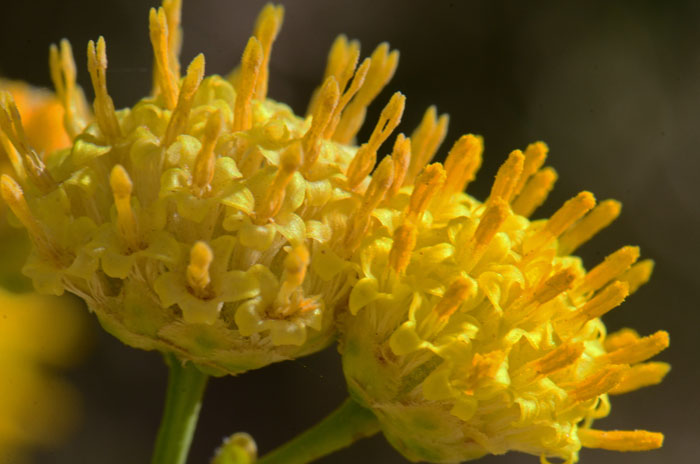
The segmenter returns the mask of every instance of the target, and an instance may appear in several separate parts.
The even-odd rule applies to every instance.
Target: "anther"
[[[173,72],[173,65],[171,64],[170,37],[167,18],[164,8],[155,9],[151,8],[149,15],[149,24],[150,38],[154,54],[156,86],[158,90],[163,96],[167,108],[171,110],[177,105],[177,85],[178,77]]]
[[[397,274],[401,274],[406,268],[410,262],[411,254],[416,245],[417,233],[415,225],[409,223],[405,223],[394,230],[392,247],[389,256],[389,263],[391,267]]]
[[[82,93],[76,84],[76,67],[70,43],[64,38],[60,43],[60,50],[54,43],[50,47],[50,57],[49,61],[51,78],[55,88],[57,97],[63,106],[64,112],[64,128],[71,139],[73,139],[82,132],[86,124],[84,118],[84,113],[87,106],[84,97]]]
[[[199,54],[193,60],[188,67],[186,76],[183,80],[175,108],[172,112],[165,134],[161,142],[162,148],[168,148],[176,139],[185,130],[196,92],[200,85],[204,75],[205,60],[203,54]]]
[[[587,273],[583,280],[573,291],[572,295],[576,298],[596,291],[612,280],[624,273],[633,264],[637,261],[640,251],[638,247],[630,246],[625,246],[605,258],[605,260]]]
[[[614,351],[608,353],[597,358],[601,362],[613,364],[633,364],[645,361],[649,359],[665,349],[669,346],[669,334],[665,331],[659,331],[649,336],[640,338],[633,343],[624,346]]]
[[[117,223],[119,232],[127,247],[132,251],[139,249],[141,244],[140,243],[137,220],[131,205],[131,200],[133,184],[126,170],[120,165],[115,165],[110,174],[110,185],[112,190],[117,212]]]
[[[285,197],[286,188],[292,177],[299,168],[303,158],[301,143],[298,140],[287,147],[280,156],[280,163],[278,167],[278,171],[258,211],[256,211],[256,222],[259,224],[264,224],[278,212],[281,207]]]
[[[487,202],[500,198],[507,203],[510,203],[513,197],[517,183],[522,174],[525,158],[523,154],[520,150],[515,150],[509,154],[508,158],[501,166],[498,171]]]
[[[407,177],[407,181],[412,181],[418,174],[432,159],[446,136],[449,117],[445,114],[441,115],[438,120],[436,107],[433,105],[427,109],[421,122],[411,135],[411,163]]]
[[[355,71],[354,76],[349,86],[341,96],[331,118],[324,132],[324,138],[328,139],[333,137],[337,126],[340,122],[343,111],[350,101],[363,85],[365,79],[371,65],[371,61],[368,57],[362,63],[359,68]],[[339,90],[344,88],[339,85]]]
[[[460,306],[464,302],[476,293],[477,286],[473,280],[469,278],[460,276],[452,282],[443,296],[433,310],[440,320],[447,320]]]
[[[310,259],[308,248],[302,243],[291,248],[284,260],[284,270],[282,278],[282,283],[276,301],[277,305],[283,308],[288,306],[292,295],[295,290],[301,286],[305,278]],[[287,314],[281,314],[284,316]]]
[[[543,227],[533,234],[533,236],[525,243],[524,250],[526,254],[549,244],[558,237],[570,226],[595,206],[595,197],[589,192],[585,191],[580,193],[575,197],[566,201],[562,207],[551,216]]]
[[[311,126],[305,134],[302,141],[305,156],[304,163],[304,170],[310,169],[316,161],[320,153],[320,140],[333,115],[335,109],[340,98],[338,84],[334,76],[329,76],[326,80],[317,97],[317,101],[312,116]]]
[[[476,265],[481,258],[496,234],[509,215],[509,206],[503,199],[497,198],[490,203],[486,208],[482,216],[478,226],[469,244],[463,248],[458,259],[463,262],[464,269],[468,272]]]
[[[512,203],[513,213],[526,217],[530,217],[535,210],[545,201],[549,193],[552,189],[557,179],[557,175],[553,168],[547,167],[539,171],[528,180],[523,189],[517,197]]]
[[[483,138],[479,136],[475,136],[470,133],[459,138],[450,150],[444,163],[447,176],[444,187],[445,197],[450,197],[454,194],[464,191],[469,183],[474,179],[476,173],[480,167],[482,162],[483,144]]]
[[[121,137],[121,129],[118,122],[113,102],[107,90],[106,75],[107,64],[106,47],[104,37],[99,37],[96,47],[92,40],[88,42],[88,68],[95,94],[94,106],[95,117],[102,133],[108,141],[113,142]]]
[[[410,139],[406,138],[402,132],[397,137],[394,144],[391,156],[394,163],[394,179],[391,187],[387,193],[386,198],[388,201],[395,196],[403,185],[405,177],[410,165],[411,153],[411,143]]]
[[[200,298],[205,298],[207,295],[206,289],[211,281],[209,269],[213,259],[213,253],[210,247],[204,241],[198,241],[192,247],[190,253],[190,258],[186,273],[187,282],[194,295]]]
[[[558,255],[568,255],[573,253],[578,247],[586,242],[617,218],[620,213],[621,205],[618,201],[612,200],[605,200],[598,205],[580,220],[563,233],[558,242]]]
[[[637,390],[645,387],[659,384],[670,370],[670,365],[663,362],[650,362],[632,366],[618,385],[609,392],[611,394],[622,394]]]
[[[569,386],[568,394],[574,402],[580,402],[592,399],[609,391],[619,384],[623,378],[629,367],[620,365],[609,365],[590,375],[581,381]]]
[[[605,431],[592,429],[578,428],[578,436],[582,446],[589,448],[596,448],[614,451],[645,451],[660,448],[663,444],[664,437],[662,433],[651,432],[643,430],[625,431]]]
[[[561,345],[540,358],[531,361],[519,368],[513,376],[513,380],[519,383],[527,384],[548,376],[575,363],[581,356],[584,350],[584,344],[580,342],[576,343],[566,343]]]
[[[179,81],[180,71],[179,55],[182,42],[181,15],[182,17],[182,0],[163,0],[162,7],[165,13],[167,28],[168,61],[174,77]]]
[[[284,7],[271,4],[267,4],[263,9],[258,17],[255,25],[253,34],[258,40],[262,48],[262,59],[258,76],[256,82],[254,94],[254,98],[258,100],[264,100],[267,96],[269,73],[269,62],[272,45],[278,34],[282,24],[284,15]]]
[[[216,159],[215,149],[217,141],[223,126],[223,117],[219,109],[210,114],[205,126],[201,148],[196,158],[194,168],[192,185],[196,195],[201,197],[210,190],[213,178]]]
[[[608,286],[593,298],[582,306],[570,317],[562,321],[559,325],[560,330],[567,332],[575,331],[588,321],[602,316],[606,313],[620,305],[629,294],[629,289],[627,283],[618,281]]]
[[[648,282],[653,271],[654,265],[653,260],[647,259],[633,265],[633,266],[617,278],[621,281],[625,281],[629,284],[630,294],[636,292],[638,288]]]
[[[528,145],[524,153],[525,158],[522,173],[514,189],[513,194],[514,197],[518,195],[525,186],[527,181],[542,167],[547,156],[548,148],[544,142],[536,142]]]
[[[261,44],[255,37],[251,37],[248,42],[243,54],[240,71],[237,81],[236,89],[236,98],[234,108],[233,132],[247,130],[252,127],[252,112],[251,103],[254,95],[256,84],[264,58],[264,52]]]
[[[416,180],[410,199],[406,216],[406,220],[417,224],[421,221],[423,213],[427,210],[432,200],[439,191],[445,181],[446,176],[445,171],[440,163],[435,163],[426,167]]]

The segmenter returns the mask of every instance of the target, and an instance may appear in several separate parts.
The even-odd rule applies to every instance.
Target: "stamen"
[[[653,260],[647,259],[635,264],[620,276],[619,275],[619,280],[627,282],[630,288],[630,294],[636,292],[638,288],[647,283],[651,276],[654,266]]]
[[[611,352],[636,342],[641,338],[635,330],[628,328],[624,328],[607,336],[604,341],[604,347],[607,352]]]
[[[349,144],[358,131],[364,121],[367,106],[372,102],[383,88],[393,76],[398,63],[398,51],[389,52],[389,47],[388,43],[381,43],[371,56],[371,65],[363,84],[356,96],[344,112],[332,139],[338,143]]]
[[[303,138],[302,144],[305,156],[304,163],[304,171],[308,170],[316,161],[320,153],[320,139],[331,119],[340,97],[338,85],[334,76],[329,76],[326,80],[317,98],[317,103],[315,106],[312,118],[311,126],[306,133]]]
[[[263,224],[276,215],[281,207],[285,197],[286,188],[295,172],[300,168],[303,157],[301,143],[298,140],[287,147],[280,156],[280,163],[278,167],[278,171],[262,203],[260,208],[256,213],[256,223]]]
[[[446,176],[445,171],[440,163],[435,163],[426,167],[417,179],[410,199],[405,220],[416,224],[420,223],[423,214],[429,206],[431,201],[439,191],[445,181]]]
[[[613,364],[633,364],[645,361],[654,356],[665,349],[669,346],[669,334],[665,331],[659,331],[649,336],[643,337],[633,343],[627,345],[601,356],[598,358],[601,362]]]
[[[633,264],[637,261],[640,253],[639,247],[629,246],[625,246],[605,258],[604,261],[587,273],[581,284],[577,286],[572,293],[572,297],[576,298],[596,291],[612,280],[615,279],[627,270]]]
[[[195,95],[200,85],[204,75],[205,60],[203,54],[199,54],[193,60],[188,67],[186,76],[183,80],[179,94],[177,104],[171,115],[165,134],[161,142],[162,148],[168,148],[171,144],[175,142],[176,138],[184,132],[194,100]]]
[[[620,305],[629,294],[628,284],[617,281],[610,285],[581,307],[571,316],[563,320],[559,325],[560,330],[567,332],[575,331],[588,321],[601,316]]]
[[[206,298],[206,289],[211,281],[209,269],[214,257],[211,249],[204,241],[198,241],[192,247],[190,253],[190,260],[186,272],[186,276],[187,282],[194,295],[200,298]]]
[[[232,131],[236,132],[252,128],[252,112],[251,103],[254,93],[257,80],[264,58],[264,52],[261,44],[255,37],[251,37],[248,42],[243,54],[240,72],[237,79],[236,94],[236,98],[234,108],[234,118]]]
[[[645,451],[660,448],[663,444],[664,434],[642,430],[626,431],[606,431],[578,428],[578,435],[582,446],[589,448],[596,448],[614,451]]]
[[[216,155],[214,151],[223,126],[223,117],[219,109],[210,114],[207,120],[203,136],[201,148],[196,158],[194,167],[193,178],[193,187],[196,195],[201,197],[211,189],[211,183],[213,179],[216,159]]]
[[[358,40],[348,41],[346,36],[340,34],[336,39],[332,45],[327,61],[327,65],[324,76],[326,78],[333,76],[337,79],[339,89],[344,89],[355,72],[355,68],[359,59],[360,47]]]
[[[476,293],[477,286],[473,280],[469,278],[460,276],[452,282],[443,296],[433,310],[440,320],[447,320],[460,306],[464,302]]]
[[[36,245],[44,256],[57,257],[56,251],[40,223],[34,217],[27,203],[20,185],[10,176],[3,174],[0,179],[0,192],[3,199],[7,204],[18,219],[27,230]]]
[[[126,170],[120,165],[115,165],[111,172],[110,179],[110,185],[112,190],[117,212],[117,223],[120,234],[126,245],[129,250],[134,251],[140,248],[140,243],[137,220],[134,212],[131,206],[131,197],[133,188],[133,184]]]
[[[394,180],[390,189],[387,193],[386,198],[388,201],[395,196],[402,186],[410,164],[411,154],[411,143],[410,139],[405,137],[404,133],[400,133],[397,137],[394,144],[391,156],[394,162]]]
[[[571,388],[568,392],[571,399],[575,402],[580,402],[589,400],[606,393],[619,384],[629,367],[620,365],[610,365],[590,375],[583,380],[567,387]]]
[[[166,107],[171,110],[176,107],[177,99],[177,84],[178,78],[173,71],[174,67],[171,62],[170,37],[166,14],[163,8],[156,9],[152,7],[149,13],[149,27],[151,44],[154,52],[156,88],[163,95]]]
[[[366,58],[355,73],[350,85],[340,98],[339,102],[335,109],[328,125],[324,133],[324,138],[329,139],[333,137],[337,126],[340,122],[343,111],[347,105],[359,90],[363,84],[371,65],[371,59]],[[339,86],[340,89],[344,88]]]
[[[498,198],[509,204],[512,200],[517,183],[523,171],[525,158],[523,154],[520,150],[514,150],[509,156],[507,160],[501,166],[498,171],[494,182],[491,191],[488,201],[492,201]]]
[[[417,233],[415,225],[409,223],[405,223],[397,228],[394,232],[392,247],[389,256],[389,263],[392,269],[398,274],[402,273],[406,268],[410,261],[411,254],[416,245]]]
[[[358,187],[371,171],[376,162],[376,152],[382,144],[389,136],[399,123],[405,106],[405,96],[398,91],[392,97],[390,101],[383,110],[368,142],[362,145],[350,163],[347,172],[348,185],[353,190]]]
[[[463,192],[467,186],[475,177],[476,173],[480,167],[482,162],[483,144],[483,138],[479,136],[475,136],[471,134],[466,134],[459,138],[450,150],[444,163],[447,176],[444,188],[445,197],[450,197],[459,192]]]
[[[288,253],[284,260],[284,272],[282,278],[282,283],[276,301],[277,305],[283,308],[288,306],[291,302],[291,297],[294,291],[301,286],[305,278],[306,273],[310,260],[308,248],[302,243],[292,248]],[[284,316],[287,314],[281,314]]]
[[[461,249],[458,260],[463,262],[464,269],[468,272],[478,263],[496,234],[509,215],[509,206],[502,198],[495,198],[486,208],[482,216],[478,226],[469,244]]]
[[[533,234],[525,244],[524,249],[526,254],[548,245],[572,224],[584,215],[584,214],[595,206],[595,197],[589,192],[585,191],[580,193],[575,197],[566,201],[562,207],[553,214],[543,227]]]
[[[617,218],[620,213],[621,205],[618,201],[612,200],[607,200],[602,202],[598,205],[579,221],[569,228],[560,238],[558,244],[558,255],[567,255],[571,254],[581,245],[589,240],[596,234]]]
[[[524,155],[525,157],[523,169],[522,173],[514,189],[513,196],[517,196],[522,190],[526,184],[527,181],[540,169],[547,157],[548,147],[544,142],[536,142],[529,145],[526,149]]]
[[[284,7],[280,5],[267,4],[261,12],[256,21],[253,34],[258,40],[262,48],[263,54],[254,94],[254,98],[258,100],[264,100],[267,95],[269,75],[269,62],[272,45],[276,38],[280,30],[283,21],[284,13]]]
[[[637,390],[645,387],[659,384],[670,370],[671,366],[669,364],[661,362],[651,362],[632,366],[619,384],[608,393],[611,394],[622,394]]]
[[[103,37],[99,37],[96,48],[92,40],[88,42],[88,67],[95,94],[95,99],[93,105],[96,119],[101,131],[107,140],[112,143],[121,137],[121,129],[118,122],[113,102],[107,90],[106,77],[107,62],[105,41]]]
[[[180,79],[180,70],[179,55],[182,43],[182,30],[181,26],[182,6],[182,0],[163,0],[162,7],[165,12],[167,28],[168,33],[167,38],[169,64],[176,81]]]
[[[547,167],[538,172],[528,180],[522,191],[512,203],[512,208],[514,213],[525,217],[530,217],[535,210],[545,201],[549,193],[552,189],[557,179],[557,175],[553,168]]]
[[[573,269],[567,268],[555,274],[546,280],[536,291],[533,296],[533,300],[539,304],[543,304],[553,299],[562,293],[570,289],[577,275]]]
[[[70,43],[64,38],[60,43],[60,49],[53,43],[50,48],[50,58],[49,60],[51,77],[56,90],[56,94],[64,109],[64,116],[63,121],[65,130],[71,139],[73,139],[82,132],[86,124],[84,120],[84,112],[87,105],[85,101],[84,96],[76,84],[76,67]]]
[[[513,380],[523,384],[527,384],[538,380],[548,376],[560,370],[568,367],[580,358],[584,350],[584,344],[580,342],[576,343],[565,343],[540,358],[531,361],[519,368],[513,376]]]
[[[430,106],[425,113],[421,122],[411,135],[411,163],[408,175],[408,180],[413,180],[424,167],[431,161],[446,135],[449,119],[448,115],[444,114],[437,118],[437,110],[435,106]]]

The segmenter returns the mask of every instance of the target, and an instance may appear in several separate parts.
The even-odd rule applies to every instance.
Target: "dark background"
[[[700,1],[529,2],[365,0],[352,1],[288,0],[284,27],[272,52],[270,96],[304,113],[309,95],[322,76],[328,49],[338,32],[361,40],[364,58],[384,39],[402,52],[398,72],[367,119],[372,122],[392,91],[401,90],[409,97],[401,131],[411,132],[430,103],[452,116],[443,152],[466,131],[484,135],[486,144],[485,163],[469,193],[483,199],[499,165],[511,150],[541,139],[550,145],[549,163],[560,173],[556,189],[536,217],[552,213],[564,200],[587,188],[600,199],[616,198],[625,205],[620,219],[580,250],[589,267],[624,244],[637,244],[657,265],[652,281],[604,319],[612,331],[628,324],[646,335],[660,328],[670,331],[672,347],[656,359],[672,362],[673,369],[662,385],[614,398],[612,415],[596,424],[599,428],[660,430],[666,434],[665,446],[657,452],[624,454],[584,450],[580,460],[585,463],[693,463],[700,455],[698,337],[700,188],[698,155],[700,110]],[[157,1],[2,1],[0,36],[0,74],[48,86],[48,45],[66,36],[73,44],[82,85],[89,88],[84,54],[87,41],[105,35],[109,55],[108,86],[118,108],[132,104],[151,89],[151,58],[146,13]],[[136,351],[107,336],[94,322],[95,344],[84,365],[68,375],[84,396],[85,414],[82,426],[64,448],[38,453],[37,463],[147,463],[161,414],[167,372],[158,354]],[[241,429],[253,434],[262,453],[296,435],[332,410],[346,395],[337,354],[333,350],[233,378],[211,379],[191,456],[191,463],[205,463],[224,436]],[[263,1],[184,0],[184,64],[201,51],[207,56],[207,73],[226,73],[237,63]],[[406,462],[377,436],[320,462],[329,463],[397,463]],[[482,463],[536,463],[537,457],[513,454],[482,459]]]

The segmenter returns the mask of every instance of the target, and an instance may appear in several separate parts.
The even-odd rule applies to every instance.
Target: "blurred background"
[[[560,173],[557,187],[535,217],[550,215],[564,201],[583,189],[592,191],[598,199],[615,198],[624,204],[620,219],[579,250],[589,268],[622,245],[635,244],[657,264],[652,281],[604,319],[611,331],[629,325],[645,335],[662,328],[671,332],[671,347],[656,359],[672,362],[673,369],[662,385],[614,398],[612,415],[595,424],[604,429],[650,429],[667,434],[663,449],[638,455],[584,450],[580,460],[585,463],[694,463],[700,455],[699,334],[700,302],[700,150],[700,3],[693,1],[550,2],[406,0],[285,1],[285,24],[272,52],[270,95],[304,114],[309,96],[323,74],[328,49],[339,32],[362,41],[364,58],[383,40],[402,51],[398,71],[367,117],[372,122],[393,91],[400,90],[409,98],[400,131],[411,133],[429,104],[450,115],[450,128],[441,156],[463,132],[483,134],[486,146],[484,165],[469,192],[482,200],[488,193],[497,168],[511,150],[541,139],[551,147],[548,162]],[[48,87],[48,45],[65,37],[73,43],[81,85],[89,90],[85,48],[87,41],[105,35],[109,59],[108,86],[118,108],[132,104],[150,91],[152,58],[147,29],[148,9],[159,1],[88,0],[4,2],[0,32],[0,75]],[[91,462],[103,464],[148,463],[161,414],[167,372],[158,354],[132,350],[106,334],[91,320],[95,340],[84,364],[65,375],[82,393],[85,413],[81,427],[63,447],[36,452],[34,462],[60,464]],[[337,354],[333,346],[322,353],[233,378],[211,379],[189,462],[205,464],[224,436],[243,430],[253,435],[263,453],[301,432],[335,408],[347,396]],[[263,1],[184,0],[184,63],[203,51],[207,57],[207,73],[228,73],[237,63]],[[377,436],[319,462],[328,463],[401,463],[406,461]],[[536,457],[513,454],[482,459],[483,463],[535,463]]]

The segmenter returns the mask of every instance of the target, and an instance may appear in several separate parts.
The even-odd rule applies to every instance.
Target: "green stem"
[[[185,464],[196,426],[201,405],[201,401],[208,379],[208,375],[201,372],[191,363],[184,364],[172,354],[166,354],[165,359],[169,369],[169,374],[166,398],[164,411],[157,437],[151,464]]]
[[[346,447],[358,440],[373,435],[379,431],[379,423],[372,412],[360,406],[349,397],[341,406],[316,425],[290,441],[259,459],[255,464],[305,464]]]

